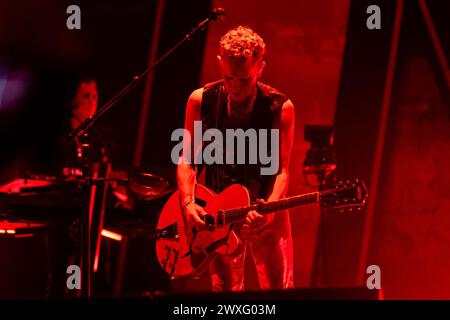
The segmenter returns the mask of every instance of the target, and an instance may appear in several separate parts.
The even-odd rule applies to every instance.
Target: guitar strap
[[[224,123],[219,121],[219,119],[223,119],[224,115],[224,101],[226,101],[227,95],[224,88],[223,81],[219,79],[219,81],[205,85],[202,98],[201,110],[203,129],[204,131],[210,128],[216,128],[225,133]],[[220,192],[224,184],[223,175],[224,165],[214,164],[212,170],[207,170],[206,177],[207,186],[216,192]],[[200,175],[204,167],[203,162],[198,168],[198,176]],[[204,144],[203,148],[205,148],[207,144]]]

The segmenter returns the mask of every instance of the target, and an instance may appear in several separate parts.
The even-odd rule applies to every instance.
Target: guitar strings
[[[266,211],[273,212],[285,209],[286,205],[293,203],[297,204],[306,203],[304,204],[311,203],[311,200],[316,199],[319,193],[314,191],[314,193],[306,194],[292,197],[284,199],[271,203],[265,203],[262,212]],[[225,217],[224,219],[226,223],[237,221],[243,219],[249,211],[257,209],[258,205],[252,205],[246,207],[233,209],[223,210]]]
[[[296,203],[296,205],[304,203],[305,204],[311,203],[311,200],[319,200],[318,197],[332,193],[338,192],[346,189],[344,186],[339,188],[334,188],[312,193],[295,196],[288,198],[276,201],[272,203],[268,203],[264,204],[265,209],[273,212],[285,209],[284,206],[290,203]],[[223,210],[225,224],[241,220],[245,217],[248,212],[252,210],[257,209],[257,205],[250,205],[250,206],[239,208]]]

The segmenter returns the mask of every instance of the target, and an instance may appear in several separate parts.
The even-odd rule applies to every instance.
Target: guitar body
[[[198,231],[191,222],[187,221],[182,211],[178,190],[169,199],[162,211],[156,228],[161,232],[159,237],[156,241],[156,252],[159,263],[171,278],[182,277],[198,277],[208,266],[211,261],[218,255],[233,255],[239,252],[241,248],[241,241],[233,231],[233,224],[222,227],[217,227],[211,231],[206,230]],[[223,210],[246,206],[250,205],[250,197],[246,188],[238,184],[232,185],[219,194],[213,192],[197,183],[196,188],[196,203],[203,207],[208,214],[215,218],[219,210]]]

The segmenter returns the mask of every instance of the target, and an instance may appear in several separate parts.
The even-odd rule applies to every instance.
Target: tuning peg
[[[345,211],[346,210],[343,209],[339,210],[339,213],[344,213]]]
[[[348,211],[351,212],[353,211],[353,208],[349,208]]]
[[[355,182],[358,183],[359,181],[359,179],[355,179]]]

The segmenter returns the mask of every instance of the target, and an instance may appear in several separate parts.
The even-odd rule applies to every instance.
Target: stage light
[[[123,238],[123,236],[117,233],[103,229],[101,233],[102,236],[118,241],[121,241]]]

